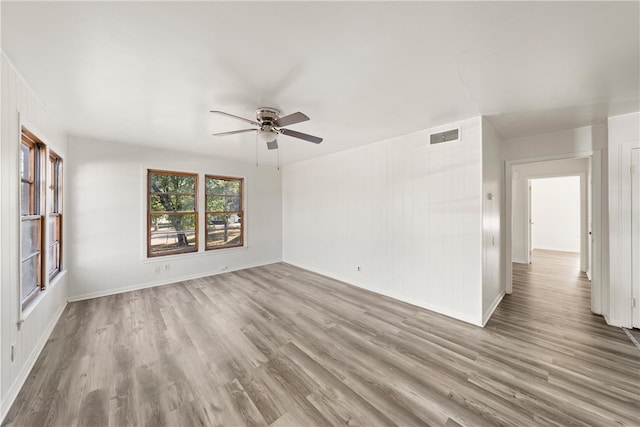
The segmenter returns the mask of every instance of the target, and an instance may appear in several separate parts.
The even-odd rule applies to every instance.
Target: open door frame
[[[602,314],[602,202],[601,198],[602,178],[602,155],[601,150],[592,150],[594,151],[512,160],[505,161],[505,215],[504,228],[505,240],[504,261],[505,271],[505,290],[507,294],[511,294],[513,290],[512,263],[512,180],[514,165],[547,161],[591,157],[591,177],[592,183],[590,196],[592,203],[592,233],[591,238],[592,244],[591,259],[589,263],[591,267],[591,311],[596,314]]]
[[[631,208],[632,248],[632,299],[632,326],[635,328],[640,328],[640,148],[632,148],[631,171],[631,194],[632,204]]]

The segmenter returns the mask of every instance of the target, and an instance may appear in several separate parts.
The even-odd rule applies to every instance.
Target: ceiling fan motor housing
[[[256,110],[256,118],[259,123],[264,124],[273,124],[273,122],[279,118],[281,114],[279,110],[272,108],[263,107]]]

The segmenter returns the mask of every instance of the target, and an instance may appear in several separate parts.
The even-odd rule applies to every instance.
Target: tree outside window
[[[239,178],[205,175],[206,206],[206,250],[244,246],[244,224],[245,220],[243,208],[243,179]]]
[[[197,197],[198,179],[197,174],[192,174],[176,172],[148,170],[148,239],[147,244],[149,257],[168,255],[198,251],[198,226]]]

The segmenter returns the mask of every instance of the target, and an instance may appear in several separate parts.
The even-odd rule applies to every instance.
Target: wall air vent
[[[436,144],[453,141],[459,139],[459,129],[450,130],[430,135],[430,145]]]

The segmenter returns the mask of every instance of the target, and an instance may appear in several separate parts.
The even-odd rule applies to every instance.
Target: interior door
[[[631,184],[631,194],[632,202],[631,206],[632,230],[632,282],[633,302],[632,325],[636,328],[640,328],[640,148],[632,149]]]

